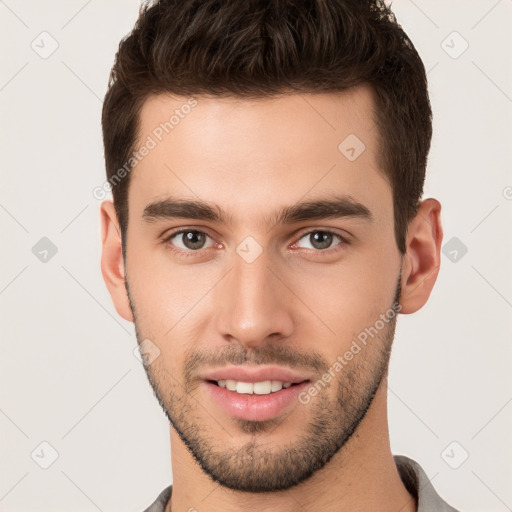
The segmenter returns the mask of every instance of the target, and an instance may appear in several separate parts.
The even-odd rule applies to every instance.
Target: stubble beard
[[[387,375],[396,322],[396,314],[376,337],[371,339],[339,373],[333,385],[337,385],[337,393],[332,399],[330,386],[323,389],[305,405],[298,403],[295,407],[309,407],[308,420],[302,425],[296,425],[289,420],[287,415],[265,421],[250,421],[232,418],[226,421],[226,429],[212,418],[199,403],[201,398],[194,396],[195,389],[188,378],[194,366],[194,356],[184,365],[188,367],[179,378],[160,365],[145,366],[149,382],[158,401],[173,428],[202,469],[212,480],[229,489],[252,493],[268,493],[290,489],[311,477],[317,471],[324,467],[346,444],[364,419],[383,380]],[[227,361],[234,364],[251,363],[259,364],[284,362],[273,358],[281,353],[279,349],[266,352],[249,353],[244,347],[231,345]],[[249,440],[238,448],[231,446],[229,431],[235,423],[239,431],[250,436]],[[145,337],[140,330],[128,285],[127,290],[133,314],[137,339],[140,344]],[[283,436],[292,440],[277,446],[268,447],[272,442],[272,434]],[[399,277],[392,307],[395,311],[400,298],[400,281]],[[331,366],[325,360],[319,361],[317,357],[315,368],[327,370]],[[213,431],[220,432],[225,438],[217,440],[211,435]],[[296,436],[290,435],[294,429],[301,433]],[[304,361],[307,355],[295,359]]]

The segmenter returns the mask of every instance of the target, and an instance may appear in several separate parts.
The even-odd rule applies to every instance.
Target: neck
[[[268,512],[272,511],[291,512],[300,509],[310,512],[326,512],[378,510],[382,512],[416,512],[417,503],[404,487],[394,462],[390,447],[387,417],[387,378],[384,378],[368,412],[350,439],[328,463],[307,480],[288,490],[274,493],[254,494],[227,489],[212,481],[201,469],[175,431],[171,427],[171,440],[173,485],[172,498],[164,512],[175,512],[179,510],[199,510],[203,512],[212,512],[220,510],[224,512]]]

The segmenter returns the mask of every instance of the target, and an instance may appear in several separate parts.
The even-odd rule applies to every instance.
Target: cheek
[[[370,326],[391,306],[398,274],[398,259],[390,243],[386,243],[384,238],[350,251],[338,261],[327,264],[296,259],[296,263],[278,264],[278,272],[292,293],[283,285],[281,300],[277,299],[275,303],[292,317],[297,327],[295,336],[307,343],[307,339],[320,341],[325,338],[328,349],[339,354],[359,332]],[[201,337],[217,310],[219,293],[237,293],[224,285],[217,287],[230,265],[223,261],[183,264],[176,263],[160,248],[150,248],[150,244],[141,243],[139,247],[130,248],[127,263],[130,289],[141,334],[151,339],[161,340],[163,348],[179,345],[181,353],[190,348],[189,344]],[[215,295],[216,303],[210,302]]]
[[[305,317],[305,329],[314,322],[331,340],[334,351],[340,351],[350,344],[352,339],[366,328],[374,324],[392,305],[398,274],[398,265],[392,260],[394,256],[391,250],[386,259],[384,250],[374,252],[360,252],[336,264],[330,265],[309,265],[294,270],[294,292],[310,310]]]
[[[184,362],[184,354],[193,348],[195,338],[188,333],[190,322],[193,318],[194,306],[199,300],[186,284],[180,273],[176,272],[171,276],[165,273],[149,271],[146,267],[139,267],[139,272],[130,279],[130,291],[136,311],[136,321],[139,340],[148,339],[158,347],[159,356],[152,365],[155,382],[162,382],[162,386],[166,387],[165,380],[170,379],[170,384],[175,384],[176,380],[181,381]]]
[[[135,251],[129,262],[128,269],[129,282],[132,299],[136,308],[136,316],[142,332],[157,339],[166,337],[170,339],[182,332],[193,317],[195,312],[201,310],[201,302],[222,275],[217,266],[211,265],[177,264],[170,261],[163,252],[145,254],[141,251]]]

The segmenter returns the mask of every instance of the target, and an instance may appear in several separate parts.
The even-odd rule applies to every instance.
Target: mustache
[[[267,365],[271,364],[285,366],[298,370],[302,369],[313,370],[317,373],[324,373],[328,371],[329,365],[319,352],[309,350],[307,353],[299,352],[294,348],[276,342],[252,349],[236,344],[228,345],[210,352],[202,351],[190,351],[186,353],[184,370],[185,382],[191,382],[201,366],[214,367],[230,365]]]

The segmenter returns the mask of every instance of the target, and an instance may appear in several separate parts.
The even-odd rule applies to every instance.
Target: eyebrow
[[[327,198],[307,201],[284,207],[263,220],[269,225],[273,226],[279,224],[291,224],[309,220],[314,220],[350,217],[357,218],[370,222],[374,219],[371,211],[364,205],[348,195],[332,195]],[[150,203],[144,209],[142,217],[146,222],[154,222],[160,220],[183,218],[215,222],[228,225],[232,223],[232,215],[228,215],[219,205],[211,204],[201,200],[187,200],[171,197]]]

